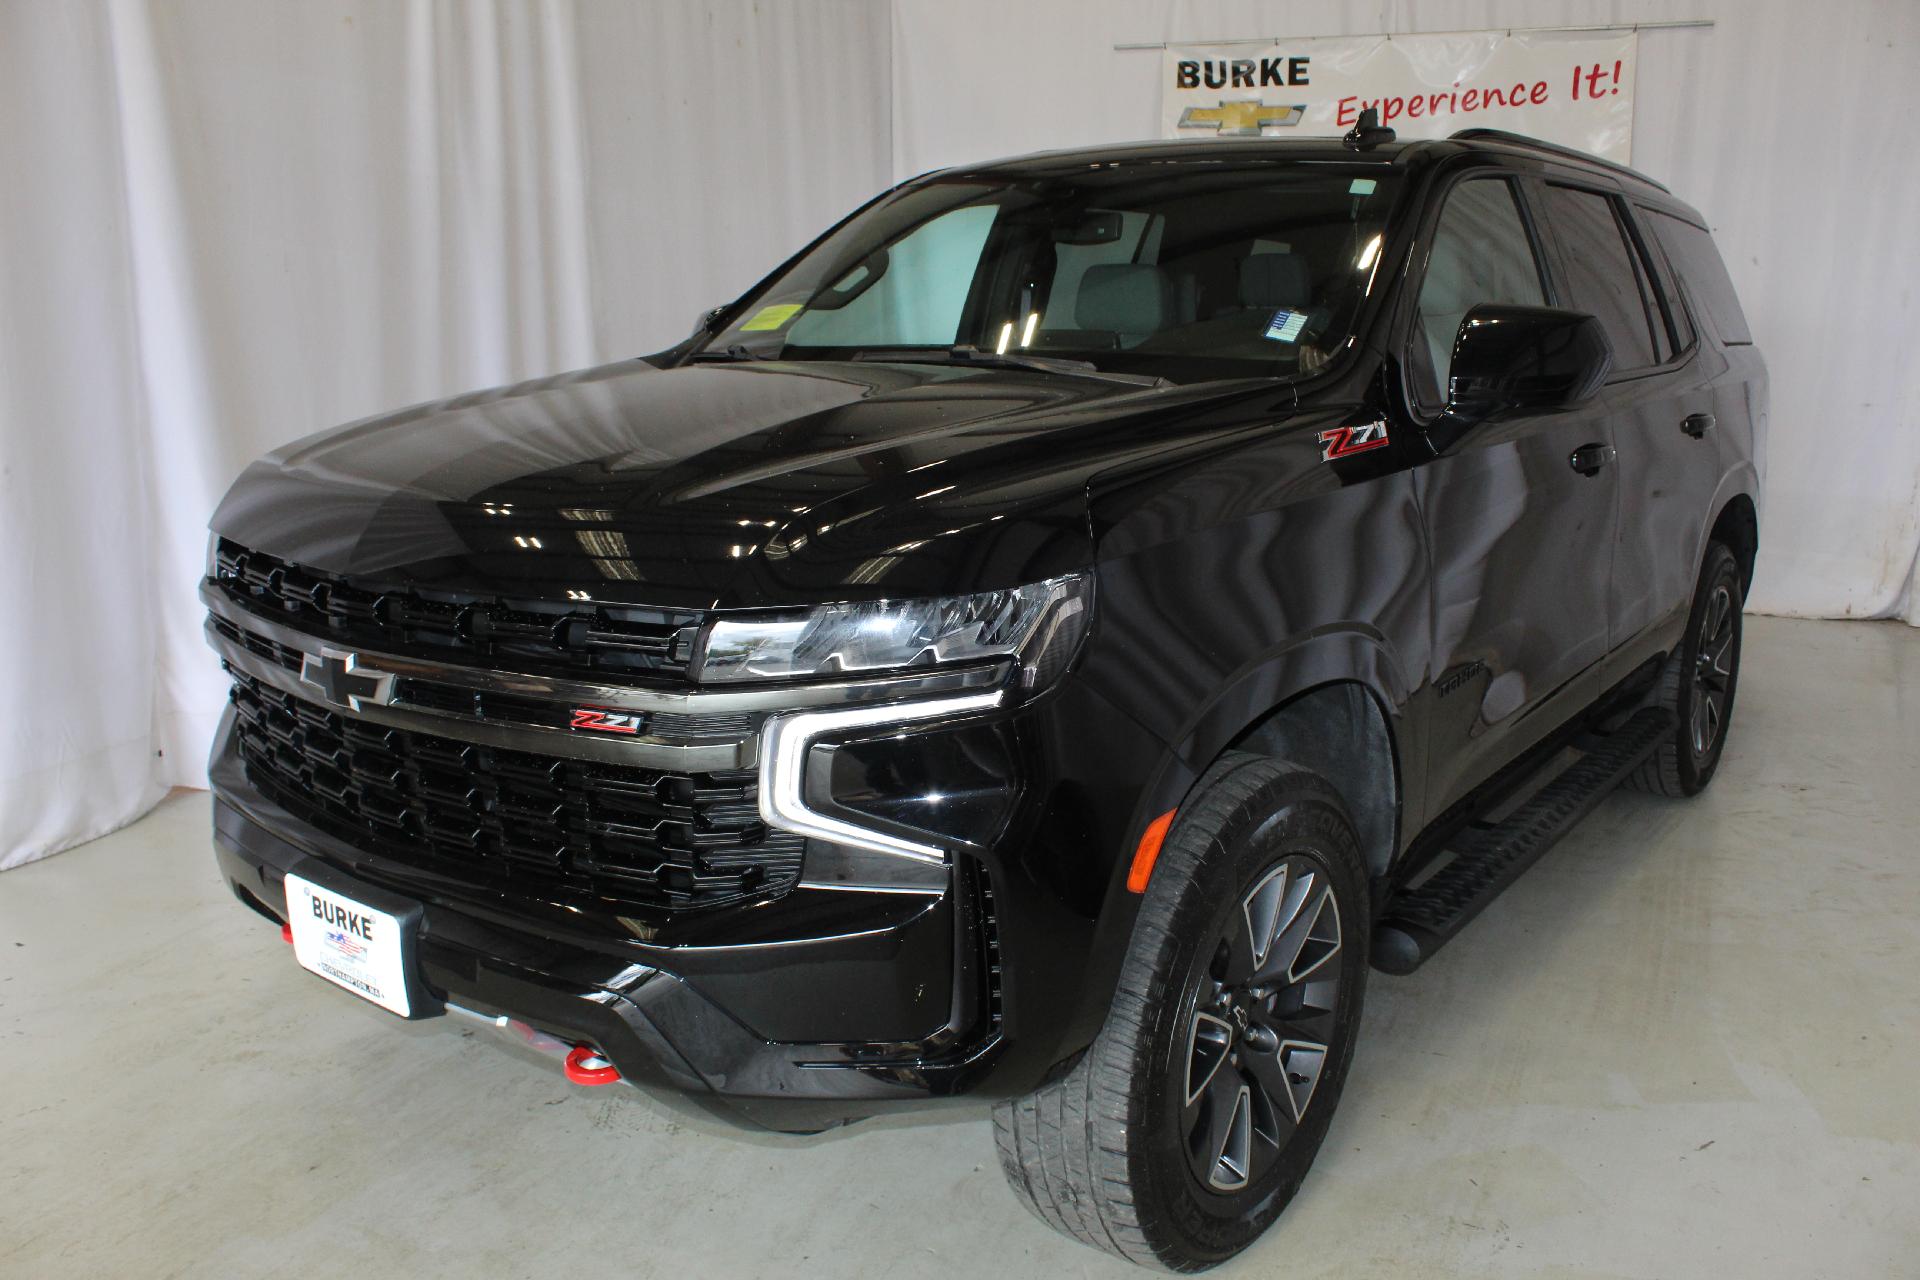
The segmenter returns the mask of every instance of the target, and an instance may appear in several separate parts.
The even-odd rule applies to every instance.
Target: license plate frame
[[[399,1017],[415,1020],[441,1011],[419,975],[418,944],[423,908],[419,902],[358,882],[308,858],[283,873],[285,901],[296,961],[307,971]]]

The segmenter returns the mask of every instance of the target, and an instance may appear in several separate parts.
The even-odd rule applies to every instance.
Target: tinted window
[[[1723,343],[1731,345],[1750,343],[1752,338],[1734,288],[1723,261],[1707,231],[1671,215],[1655,212],[1646,219],[1665,248],[1672,263],[1699,306],[1703,308],[1707,322]]]
[[[1439,404],[1448,381],[1454,340],[1467,313],[1482,304],[1544,306],[1546,297],[1536,256],[1509,181],[1480,179],[1463,182],[1448,194],[1438,223],[1418,299],[1415,366],[1425,365],[1423,401]]]
[[[1635,219],[1639,227],[1644,256],[1651,262],[1660,293],[1666,304],[1666,314],[1672,329],[1677,351],[1684,352],[1694,345],[1696,335],[1683,297],[1667,255],[1653,233],[1652,212],[1642,207],[1635,210]]]
[[[853,346],[886,341],[949,346],[956,341],[975,265],[997,215],[993,206],[967,206],[936,216],[890,246],[886,257],[859,263],[834,284],[830,293],[851,294],[850,300],[837,306],[817,304],[793,321],[788,340],[800,344]]]
[[[855,216],[741,304],[735,322],[693,358],[729,359],[949,361],[952,346],[1086,361],[1101,371],[1190,379],[1311,375],[1344,348],[1374,277],[1401,178],[1379,162],[1291,164],[1259,159],[1236,165],[1217,161],[1083,166],[1057,171],[936,177],[908,185]]]
[[[1568,274],[1566,306],[1597,317],[1612,344],[1615,371],[1627,371],[1657,364],[1652,323],[1638,266],[1609,196],[1565,187],[1547,186],[1547,213],[1565,254]]]
[[[1625,204],[1615,204],[1615,212],[1626,238],[1643,312],[1648,318],[1655,362],[1663,364],[1673,359],[1676,353],[1671,332],[1666,320],[1665,303],[1654,283],[1644,246],[1632,228]]]

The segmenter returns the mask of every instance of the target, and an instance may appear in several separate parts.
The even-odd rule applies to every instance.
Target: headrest
[[[1255,309],[1302,308],[1309,302],[1311,294],[1310,274],[1304,259],[1290,252],[1254,253],[1241,261],[1239,276],[1240,302],[1245,307]]]
[[[1075,305],[1075,320],[1080,329],[1127,334],[1151,334],[1170,326],[1173,307],[1173,290],[1169,275],[1160,267],[1147,264],[1108,264],[1090,265],[1083,275]]]

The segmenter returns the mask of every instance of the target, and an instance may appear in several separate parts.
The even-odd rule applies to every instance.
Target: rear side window
[[[1470,179],[1453,188],[1443,205],[1418,298],[1413,363],[1419,372],[1419,398],[1423,404],[1436,405],[1444,402],[1455,338],[1467,312],[1483,304],[1542,306],[1547,303],[1538,262],[1510,182],[1503,179]]]
[[[1551,184],[1546,189],[1546,210],[1563,250],[1567,266],[1567,306],[1596,316],[1613,346],[1615,371],[1626,372],[1657,364],[1653,316],[1647,304],[1646,285],[1610,196]]]
[[[1639,231],[1637,238],[1641,243],[1644,258],[1651,263],[1673,335],[1676,351],[1683,353],[1693,347],[1696,337],[1686,304],[1678,287],[1669,256],[1654,236],[1652,223],[1653,211],[1642,205],[1633,210]]]
[[[1726,267],[1708,232],[1691,223],[1660,211],[1650,211],[1644,221],[1652,229],[1694,299],[1704,311],[1704,321],[1726,345],[1751,344],[1752,337]]]

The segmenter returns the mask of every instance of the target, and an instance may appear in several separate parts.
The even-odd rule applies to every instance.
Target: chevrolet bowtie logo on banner
[[[1259,100],[1241,101],[1223,101],[1215,107],[1184,107],[1177,126],[1181,129],[1204,129],[1216,131],[1219,136],[1258,136],[1265,127],[1290,126],[1298,124],[1305,114],[1305,105],[1274,105]]]
[[[1461,32],[1442,34],[1306,38],[1165,47],[1162,57],[1160,135],[1166,138],[1341,137],[1356,124],[1360,112],[1370,108],[1402,139],[1440,138],[1473,126],[1513,130],[1624,162],[1630,159],[1637,40],[1631,28],[1562,32]]]

